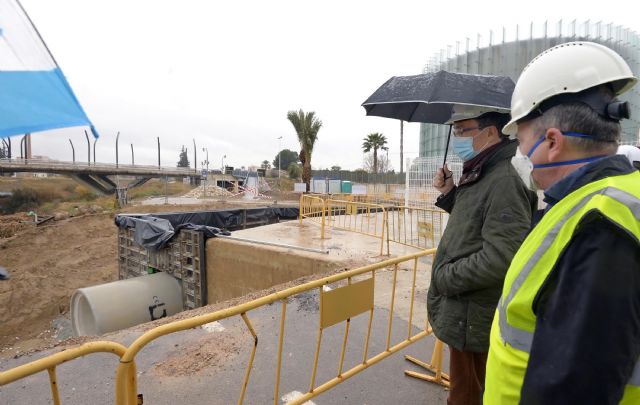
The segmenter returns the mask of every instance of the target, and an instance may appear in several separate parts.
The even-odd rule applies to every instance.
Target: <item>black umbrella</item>
[[[440,124],[444,124],[451,118],[454,105],[474,106],[502,110],[506,113],[510,108],[511,97],[515,84],[509,77],[503,76],[479,75],[438,71],[439,72],[417,75],[392,77],[372,94],[362,105],[366,111],[367,115],[399,119],[405,121]],[[450,125],[445,154],[445,162],[448,149],[451,130]]]

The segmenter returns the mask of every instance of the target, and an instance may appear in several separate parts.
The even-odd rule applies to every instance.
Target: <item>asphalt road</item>
[[[212,332],[199,328],[166,336],[151,343],[137,356],[138,378],[138,391],[144,395],[144,404],[233,404],[237,402],[252,343],[250,335],[241,319],[238,317],[221,321],[221,327]],[[311,400],[316,405],[344,404],[445,404],[447,393],[442,387],[405,376],[404,369],[422,371],[404,359],[405,353],[429,361],[434,340],[430,335]],[[287,328],[285,332],[279,402],[284,404],[282,397],[296,391],[305,392],[309,386],[317,337],[318,311],[317,293],[307,293],[291,299],[287,311]],[[114,382],[117,358],[109,354],[95,354],[59,366],[57,372],[62,404],[113,404]],[[258,348],[244,404],[273,404],[278,326],[281,308],[277,303],[247,313],[259,337]],[[51,404],[47,372],[43,372],[0,388],[0,404]],[[316,386],[336,376],[345,326],[339,324],[324,330]],[[344,365],[345,371],[361,361],[368,315],[362,314],[352,320]],[[185,353],[193,353],[207,344],[214,348],[213,352],[219,352],[213,365],[188,372],[167,373],[167,366],[160,372],[157,364],[173,359],[173,364],[187,368],[198,363],[198,358],[207,354],[194,354],[193,358],[184,358]],[[388,314],[387,309],[375,307],[369,356],[379,353],[385,349]],[[50,350],[19,358],[0,360],[0,369],[5,370],[54,352]],[[394,315],[392,344],[406,337],[408,323]],[[139,332],[122,331],[114,339],[126,345],[139,336]],[[449,362],[445,349],[445,365]]]

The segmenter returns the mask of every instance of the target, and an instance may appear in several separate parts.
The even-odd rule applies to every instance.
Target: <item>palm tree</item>
[[[372,133],[366,136],[362,145],[364,153],[367,153],[373,150],[373,165],[374,173],[377,173],[378,169],[378,162],[377,153],[378,149],[384,150],[388,150],[386,137],[380,133]]]
[[[306,113],[301,109],[298,111],[288,111],[287,118],[292,124],[297,134],[301,149],[299,158],[303,166],[302,179],[306,184],[306,190],[310,191],[311,167],[311,158],[315,142],[316,142],[318,133],[323,123],[315,116],[315,112]]]

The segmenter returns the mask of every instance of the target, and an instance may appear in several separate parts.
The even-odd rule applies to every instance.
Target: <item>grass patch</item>
[[[187,193],[194,188],[190,184],[185,184],[181,181],[170,182],[165,185],[165,181],[161,179],[152,179],[143,185],[129,190],[128,194],[130,199],[140,199],[148,197],[154,197],[167,195],[171,196],[182,195]]]
[[[40,178],[34,177],[0,177],[0,191],[13,192],[13,197],[0,199],[0,213],[8,214],[33,210],[41,214],[52,214],[58,211],[65,211],[71,214],[77,212],[79,207],[92,206],[95,212],[100,206],[103,211],[112,211],[118,208],[114,195],[100,196],[90,189],[69,178],[61,176]],[[164,196],[166,191],[168,196],[183,195],[190,191],[193,187],[178,180],[167,183],[166,187],[163,179],[153,179],[139,187],[129,190],[129,199],[138,199],[157,196]]]

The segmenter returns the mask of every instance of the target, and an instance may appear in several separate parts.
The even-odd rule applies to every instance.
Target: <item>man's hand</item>
[[[445,164],[443,168],[439,168],[436,173],[433,180],[433,184],[436,189],[441,193],[447,195],[454,187],[452,176],[452,172],[449,170],[447,165]]]

